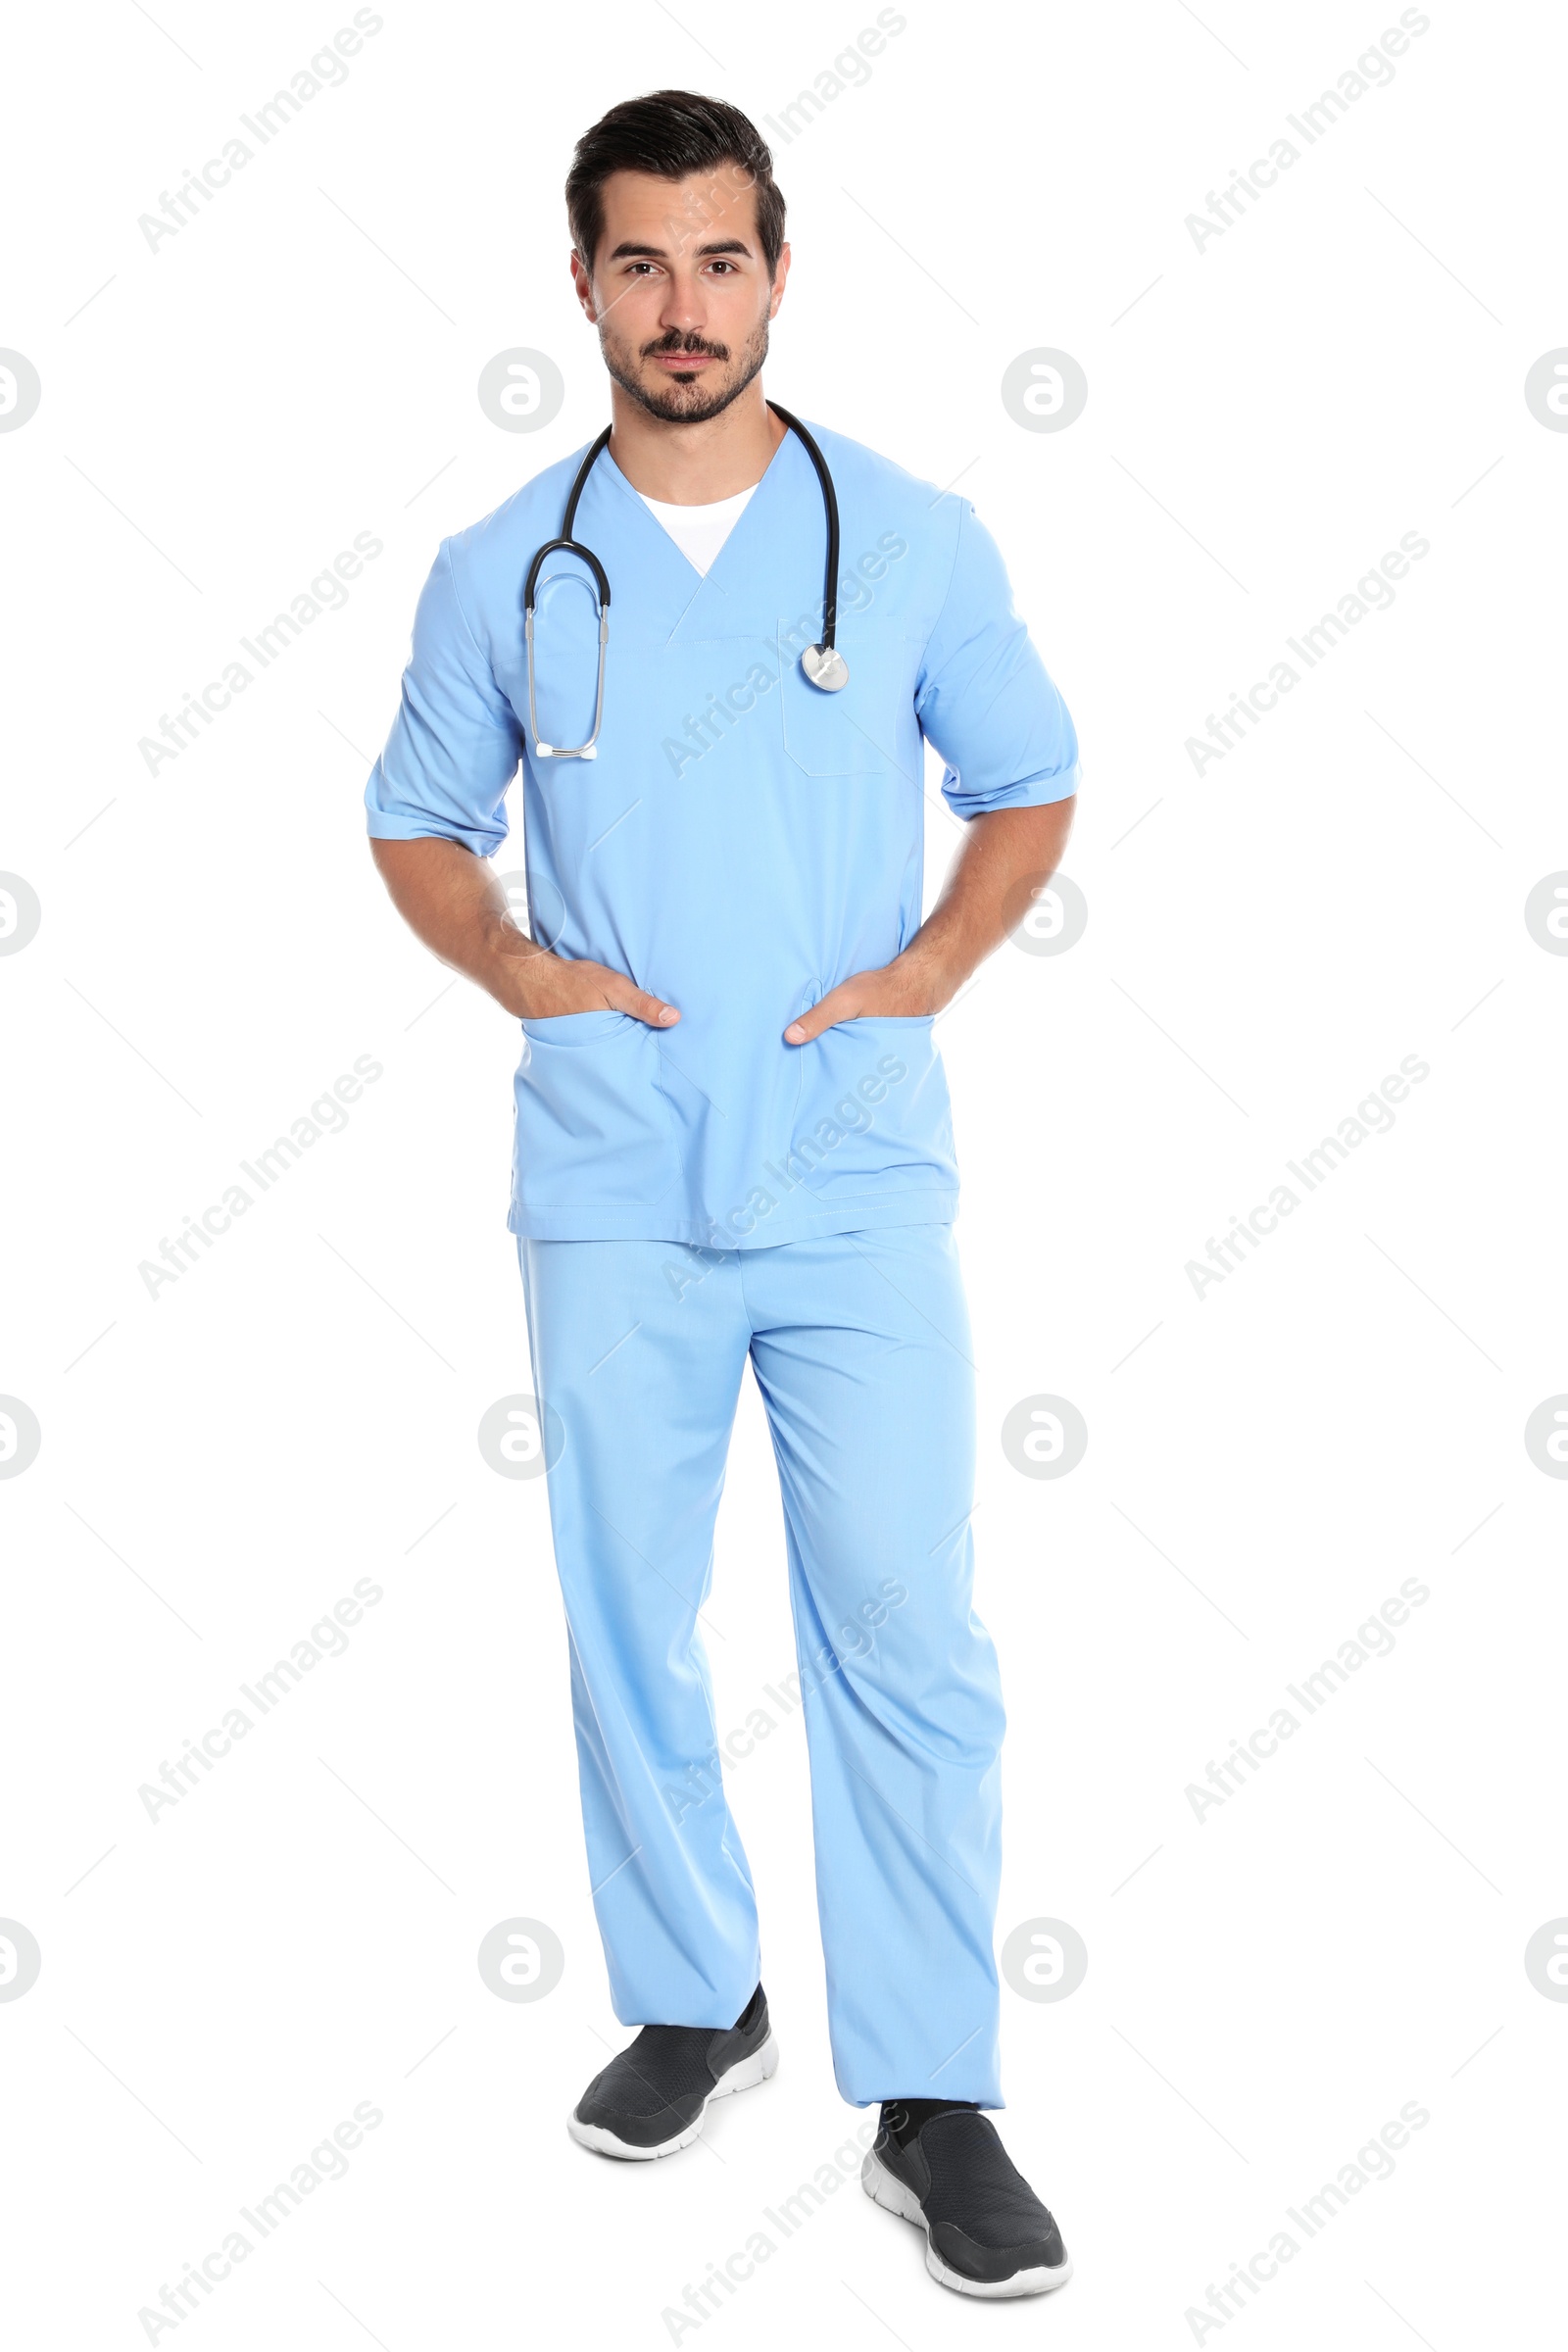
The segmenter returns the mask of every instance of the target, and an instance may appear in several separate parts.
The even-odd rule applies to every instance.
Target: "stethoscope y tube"
[[[607,426],[585,455],[572,485],[565,508],[562,535],[540,546],[532,560],[524,583],[523,608],[529,724],[538,758],[596,758],[604,705],[611,590],[607,572],[595,554],[572,536],[578,503],[594,464],[611,439],[612,427]],[[534,660],[535,598],[540,572],[547,558],[558,551],[575,555],[591,570],[599,596],[599,647],[595,711],[591,732],[584,744],[571,749],[550,746],[540,739],[535,704]],[[824,457],[808,430],[789,412],[770,400],[766,405],[801,441],[812,463],[821,488],[826,521],[826,545],[822,638],[802,653],[802,668],[810,682],[824,691],[837,691],[849,681],[848,665],[836,647],[836,611],[840,541],[840,524],[834,484]]]

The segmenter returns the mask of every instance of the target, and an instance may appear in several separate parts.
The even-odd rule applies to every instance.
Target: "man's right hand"
[[[514,1018],[539,1020],[589,1010],[615,1009],[654,1027],[667,1028],[680,1019],[678,1010],[636,985],[629,977],[591,959],[566,959],[552,954],[517,928],[491,865],[459,843],[439,836],[404,841],[371,839],[372,855],[394,904],[423,944],[440,959],[480,985]]]
[[[564,959],[524,940],[525,954],[509,952],[504,942],[498,947],[496,976],[483,981],[499,1004],[521,1019],[542,1019],[596,1009],[613,1008],[652,1026],[668,1027],[680,1019],[677,1009],[636,986],[630,978],[591,959]]]

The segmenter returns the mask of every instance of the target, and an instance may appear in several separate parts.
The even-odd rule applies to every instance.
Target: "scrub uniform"
[[[722,1789],[714,1702],[699,1626],[738,1384],[749,1356],[769,1418],[781,1481],[812,1791],[818,1891],[836,2080],[851,2102],[930,2095],[1001,2105],[993,1926],[999,1875],[1001,1701],[994,1649],[971,1608],[974,1371],[952,1233],[958,1184],[948,1093],[930,1018],[859,1018],[793,1048],[781,1031],[844,978],[890,963],[921,924],[924,737],[944,758],[943,796],[958,815],[1064,800],[1078,787],[1072,722],[1015,612],[1000,554],[966,500],[934,491],[862,446],[811,424],[835,480],[843,529],[837,634],[851,682],[824,695],[798,664],[821,630],[822,500],[806,449],[788,432],[706,573],[698,571],[604,451],[590,473],[574,526],[612,581],[606,701],[595,759],[540,760],[528,730],[520,590],[535,547],[555,536],[582,450],[548,468],[487,518],[443,543],[421,597],[399,713],[366,794],[373,837],[448,837],[488,858],[506,841],[505,795],[521,760],[529,928],[561,956],[597,958],[680,1008],[669,1032],[604,1010],[522,1022],[510,1224],[518,1241],[537,1396],[546,1409],[551,1517],[567,1622],[582,1801],[596,1909],[620,2021],[729,2027],[760,1979],[757,1917],[747,1857]],[[536,698],[543,741],[582,743],[592,724],[599,631],[591,574],[576,557],[549,558],[536,597]]]

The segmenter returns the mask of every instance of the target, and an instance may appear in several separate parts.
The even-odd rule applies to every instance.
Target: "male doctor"
[[[1000,1865],[999,1748],[1004,1724],[992,1641],[971,1609],[972,1352],[952,1228],[958,1193],[946,1084],[932,1019],[1017,922],[1054,868],[1069,828],[1078,748],[1069,717],[1015,612],[998,548],[964,501],[822,426],[802,432],[764,402],[761,372],[791,253],[783,240],[785,206],[755,125],[728,104],[670,90],[616,106],[578,142],[566,186],[571,274],[612,381],[609,446],[593,457],[569,532],[538,569],[531,707],[523,588],[537,549],[564,536],[564,507],[588,449],[550,465],[491,514],[442,543],[418,606],[399,713],[367,788],[377,867],[415,932],[521,1023],[510,1229],[516,1234],[566,1623],[584,1825],[598,1921],[617,2018],[643,2031],[585,2091],[568,2124],[592,2150],[652,2159],[690,2144],[710,2100],[766,2080],[775,2064],[745,1849],[723,1788],[709,1665],[698,1630],[742,1368],[749,1358],[772,1429],[785,1522],[809,1766],[833,2058],[842,2094],[881,2103],[862,2184],[877,2202],[923,2228],[931,2274],[974,2296],[1037,2293],[1065,2281],[1071,2268],[1052,2217],[1008,2158],[986,2110],[1002,2106],[993,1936]],[[946,805],[964,822],[963,845],[923,924],[923,738],[944,760]],[[529,931],[514,922],[489,863],[507,832],[504,796],[521,764]],[[828,469],[841,526],[835,646],[825,593]],[[602,718],[594,738],[602,621],[608,625]]]

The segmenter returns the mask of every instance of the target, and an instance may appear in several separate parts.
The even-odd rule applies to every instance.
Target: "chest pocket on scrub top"
[[[599,651],[598,596],[590,574],[563,554],[554,558],[536,592],[534,642],[535,696],[540,738],[549,745],[577,745],[587,740],[594,721]],[[578,763],[545,761],[542,766],[573,769]],[[520,710],[526,729],[526,700]]]
[[[779,672],[778,710],[786,760],[804,775],[817,777],[897,774],[899,717],[910,700],[919,645],[902,632],[878,630],[872,622],[846,636],[842,608],[839,639],[851,671],[848,685],[833,693],[811,684],[801,667],[801,624],[781,621],[777,624],[776,655]]]

